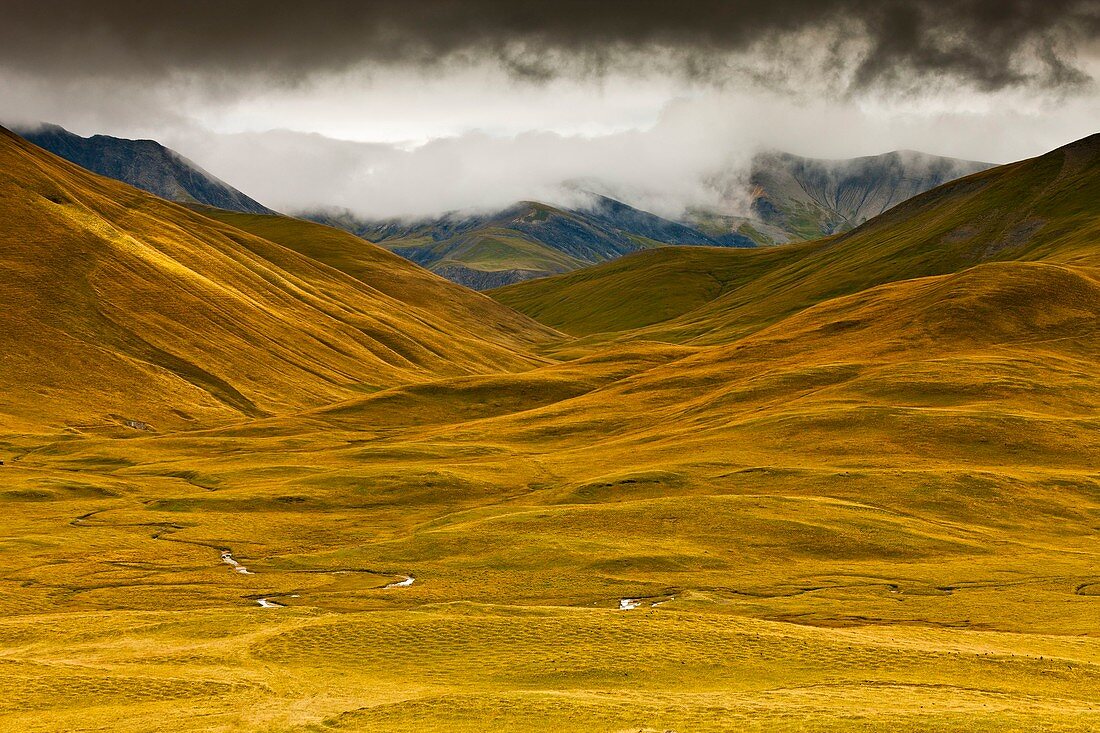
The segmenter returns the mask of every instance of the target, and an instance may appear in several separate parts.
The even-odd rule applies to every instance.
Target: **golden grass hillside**
[[[489,300],[448,284],[379,249],[358,243],[374,264],[374,276],[352,277],[274,242],[216,222],[131,188],[93,175],[44,152],[5,131],[0,134],[0,220],[4,221],[0,320],[5,388],[0,411],[28,426],[120,424],[124,420],[170,429],[321,404],[359,392],[422,379],[428,376],[522,369],[538,362],[528,350],[553,333]],[[321,239],[338,236],[318,226],[270,217],[287,228],[311,226]],[[415,292],[416,303],[392,293]]]
[[[452,283],[378,246],[364,246],[364,240],[342,230],[291,217],[245,214],[206,207],[195,208],[206,216],[285,247],[352,277],[375,291],[379,291],[392,300],[381,307],[397,302],[426,320],[446,319],[444,326],[462,336],[502,344],[514,350],[544,343],[553,332],[535,327],[529,319],[506,307],[500,307],[488,297]]]
[[[708,323],[728,329],[714,346],[674,328],[662,342],[653,322],[622,309],[608,322],[582,312],[573,341],[455,290],[466,333],[487,332],[482,358],[448,370],[409,369],[388,383],[304,401],[291,389],[265,415],[229,417],[188,428],[115,433],[61,421],[82,393],[57,389],[33,403],[59,422],[53,432],[3,416],[0,454],[0,728],[31,731],[364,731],[1093,730],[1100,723],[1100,277],[1094,264],[1100,241],[1066,233],[1066,247],[1035,239],[1020,246],[1035,256],[991,258],[939,272],[880,263],[893,273],[829,298],[816,267],[797,267],[848,240],[813,243],[752,254],[676,248],[680,262],[649,253],[612,264],[637,303],[660,301],[671,321],[727,303]],[[252,218],[209,212],[180,225],[268,243],[284,262],[308,262],[354,294],[373,287],[398,312],[452,313],[418,292],[439,282],[409,266],[389,293],[387,257],[329,230],[283,218]],[[731,296],[781,271],[790,281],[754,312]],[[650,278],[662,268],[666,278],[692,284],[681,300]],[[162,346],[194,353],[207,345],[192,331]],[[1099,175],[1094,166],[1072,180],[1086,194]],[[992,172],[1005,187],[1026,165]],[[980,220],[990,232],[1011,207]],[[956,215],[921,205],[925,220]]]

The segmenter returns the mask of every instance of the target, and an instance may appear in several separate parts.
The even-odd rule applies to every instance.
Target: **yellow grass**
[[[59,180],[110,226],[35,214],[35,227],[58,227],[51,240],[4,224],[3,256],[37,277],[59,267],[75,290],[90,282],[226,288],[224,322],[197,307],[185,318],[158,299],[140,309],[99,286],[75,299],[34,290],[7,268],[0,287],[9,306],[21,291],[29,307],[5,314],[4,354],[24,348],[27,360],[4,362],[0,428],[0,728],[14,730],[418,731],[1087,730],[1100,726],[1100,337],[1100,277],[1086,255],[992,262],[932,276],[892,277],[836,297],[808,298],[812,283],[774,307],[814,300],[749,328],[729,311],[710,322],[727,336],[680,345],[656,340],[652,320],[577,342],[457,288],[331,230],[288,219],[195,214],[80,173],[27,148],[1,170],[34,164],[50,175],[24,173],[38,187]],[[371,350],[375,332],[351,331],[331,310],[349,306],[406,331],[425,357],[399,365]],[[105,337],[119,324],[222,382]],[[279,345],[260,348],[235,329],[272,311],[279,307]],[[247,415],[214,387],[230,386],[264,413]],[[122,280],[119,262],[138,272],[133,246],[146,253],[143,279]],[[133,207],[167,228],[134,229]],[[63,269],[83,248],[93,257],[86,269]],[[683,250],[697,273],[711,250]],[[110,309],[117,315],[109,328],[86,314]],[[112,415],[148,421],[151,431],[128,427]],[[3,222],[30,215],[9,202]],[[718,314],[719,298],[689,305]],[[221,350],[222,335],[239,337],[240,347]],[[654,283],[634,282],[639,303]],[[223,551],[251,572],[234,572]]]

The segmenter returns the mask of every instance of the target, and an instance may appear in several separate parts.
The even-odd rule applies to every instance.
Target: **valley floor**
[[[606,394],[690,353],[690,349],[653,345],[514,375],[462,378],[392,390],[322,410],[187,433],[157,435],[129,429],[65,436],[8,436],[0,518],[0,727],[6,730],[286,730],[950,730],[1085,730],[1100,725],[1100,586],[1095,425],[1069,416],[1025,414],[994,405],[840,405],[816,368],[783,377],[786,396],[778,401],[757,383],[747,404],[728,403],[722,425],[682,422],[692,409],[679,399],[666,419],[627,408]],[[1077,461],[1063,459],[1063,441],[1076,441]],[[846,372],[830,379],[834,391],[853,380]]]

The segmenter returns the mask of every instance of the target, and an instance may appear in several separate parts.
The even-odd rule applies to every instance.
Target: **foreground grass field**
[[[1097,722],[1100,656],[1096,617],[1100,580],[1096,570],[1097,442],[1088,438],[1074,462],[1068,418],[1022,415],[992,407],[815,409],[742,420],[721,439],[629,436],[585,448],[562,426],[523,411],[450,425],[448,416],[415,407],[419,394],[394,394],[411,426],[389,424],[370,434],[339,427],[385,396],[293,420],[182,436],[71,440],[37,448],[4,468],[3,677],[3,725],[26,730],[138,730],[515,729],[578,730],[879,729],[1087,729]],[[791,451],[787,422],[814,449]],[[251,572],[243,575],[221,560],[225,550]],[[561,433],[541,441],[516,437],[534,430]],[[472,390],[442,383],[439,396]],[[521,401],[533,375],[515,384]],[[285,607],[260,608],[261,597]],[[386,588],[412,575],[413,585]]]
[[[0,728],[7,730],[421,731],[1090,730],[1100,726],[1100,285],[1095,219],[1066,192],[1091,191],[1100,167],[1077,148],[1036,163],[1031,215],[1054,223],[1052,239],[1031,238],[1020,257],[985,257],[937,271],[898,269],[833,286],[802,261],[890,241],[905,250],[933,245],[900,238],[929,230],[905,217],[895,228],[758,254],[689,249],[652,253],[561,278],[571,298],[610,273],[620,288],[603,291],[611,321],[582,308],[548,317],[520,303],[552,303],[545,283],[532,283],[506,297],[557,332],[412,267],[391,272],[391,256],[328,229],[288,219],[168,210],[191,234],[241,260],[231,241],[248,243],[247,272],[262,273],[295,329],[333,288],[373,318],[409,329],[417,359],[350,362],[388,332],[337,314],[339,341],[296,337],[275,352],[226,353],[205,368],[264,412],[253,415],[169,358],[145,359],[118,340],[95,345],[174,389],[159,399],[125,385],[126,369],[109,370],[124,417],[96,400],[104,388],[81,372],[62,384],[8,361],[0,459]],[[88,321],[48,320],[49,300],[11,321],[94,344]],[[259,319],[250,298],[224,298],[224,321],[189,319],[193,334]],[[253,287],[252,275],[195,260],[195,273]],[[129,322],[148,341],[173,314],[162,309]],[[743,289],[790,281],[770,302],[747,306]],[[197,393],[209,408],[181,425],[163,403],[181,409]],[[910,215],[948,217],[941,189]],[[70,170],[65,196],[86,201],[88,183]],[[1010,187],[1012,167],[982,186]],[[659,285],[683,272],[679,295]],[[307,266],[310,286],[286,279]],[[188,354],[200,365],[201,339]]]

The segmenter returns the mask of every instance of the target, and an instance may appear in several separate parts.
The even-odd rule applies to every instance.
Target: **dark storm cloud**
[[[986,90],[1029,84],[1068,87],[1088,80],[1074,60],[1077,47],[1093,43],[1100,32],[1100,0],[704,0],[668,2],[637,0],[392,0],[287,2],[280,0],[196,0],[168,3],[128,0],[85,2],[39,1],[7,4],[0,28],[0,65],[37,75],[96,76],[154,79],[171,73],[198,74],[213,80],[253,75],[287,82],[364,63],[430,66],[441,61],[496,59],[515,75],[538,80],[562,75],[595,74],[652,51],[689,76],[714,81],[729,71],[715,57],[764,46],[813,42],[826,49],[847,34],[863,43],[849,83],[855,88],[909,83],[928,77],[954,77]]]

